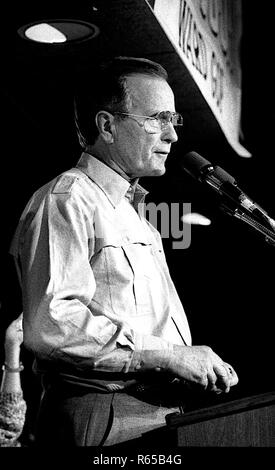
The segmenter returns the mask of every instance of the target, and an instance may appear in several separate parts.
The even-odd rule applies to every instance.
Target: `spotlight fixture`
[[[81,20],[67,19],[52,19],[54,20],[37,21],[23,26],[18,29],[18,33],[20,37],[28,41],[54,45],[70,43],[77,43],[90,40],[97,36],[99,33],[99,29],[96,25]]]

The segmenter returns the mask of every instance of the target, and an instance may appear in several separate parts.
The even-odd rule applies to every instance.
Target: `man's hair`
[[[165,69],[159,64],[148,59],[140,58],[119,56],[94,67],[91,75],[87,73],[81,77],[79,85],[74,98],[74,111],[76,128],[80,144],[83,149],[90,145],[93,145],[98,136],[98,131],[95,121],[95,117],[98,111],[103,110],[111,112],[129,112],[130,96],[126,84],[126,80],[129,75],[137,74],[148,75],[168,81],[168,75]]]

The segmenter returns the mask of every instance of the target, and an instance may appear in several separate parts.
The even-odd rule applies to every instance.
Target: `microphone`
[[[254,216],[262,221],[267,222],[275,230],[275,221],[271,219],[265,210],[249,198],[238,186],[236,181],[233,176],[232,176],[219,166],[214,165],[196,152],[193,151],[186,154],[184,157],[182,165],[184,170],[194,178],[209,185],[222,196],[234,203],[235,206],[239,207],[250,215]]]

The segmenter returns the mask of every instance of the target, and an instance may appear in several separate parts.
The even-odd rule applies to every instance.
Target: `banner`
[[[156,0],[150,3],[155,15],[162,27],[189,71],[215,116],[229,143],[240,156],[249,157],[250,153],[239,143],[241,107],[241,78],[240,55],[240,41],[242,29],[241,4],[240,0]]]

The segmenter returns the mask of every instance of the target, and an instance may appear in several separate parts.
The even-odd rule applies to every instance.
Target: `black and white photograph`
[[[275,197],[274,172],[274,17],[270,2],[239,0],[130,0],[26,1],[7,4],[2,15],[1,120],[1,205],[0,384],[0,460],[8,447],[16,457],[38,455],[48,461],[55,452],[62,459],[86,456],[84,465],[131,467],[190,464],[211,450],[211,460],[242,450],[251,458],[254,449],[275,448],[274,329]]]

